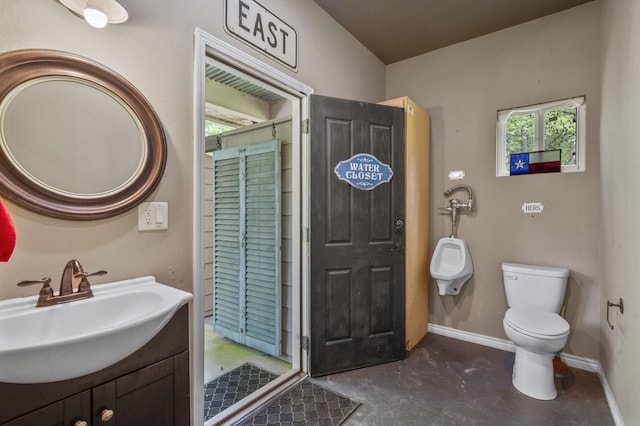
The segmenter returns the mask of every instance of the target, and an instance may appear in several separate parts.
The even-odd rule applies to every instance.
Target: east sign
[[[294,28],[289,25],[255,0],[225,0],[225,27],[226,31],[294,70],[297,70],[297,34]]]

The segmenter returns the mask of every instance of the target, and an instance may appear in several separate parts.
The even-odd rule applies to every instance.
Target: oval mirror
[[[134,207],[153,191],[161,179],[166,163],[166,142],[164,132],[156,113],[140,92],[128,81],[113,71],[86,58],[63,52],[48,50],[23,50],[10,52],[0,55],[0,194],[30,210],[57,218],[80,220],[98,219],[113,216]]]

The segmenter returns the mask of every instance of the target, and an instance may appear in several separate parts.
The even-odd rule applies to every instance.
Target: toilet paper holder
[[[620,309],[620,313],[623,314],[624,312],[624,307],[623,300],[624,299],[620,298],[619,303],[615,304],[607,300],[607,309],[606,318],[609,325],[612,331],[614,329],[614,325],[610,323],[609,316],[609,308],[612,307],[617,307]]]

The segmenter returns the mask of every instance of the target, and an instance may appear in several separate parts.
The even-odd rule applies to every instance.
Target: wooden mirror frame
[[[142,94],[127,80],[112,70],[84,57],[60,51],[39,49],[10,51],[0,55],[0,102],[18,86],[30,80],[46,77],[72,78],[77,81],[84,80],[100,88],[129,107],[137,117],[146,138],[146,157],[139,174],[127,185],[115,192],[103,197],[85,198],[76,198],[50,190],[33,181],[15,166],[2,149],[0,149],[0,195],[29,210],[54,218],[76,220],[95,220],[114,216],[134,207],[145,199],[159,184],[166,165],[167,149],[165,134],[159,119],[152,107]]]

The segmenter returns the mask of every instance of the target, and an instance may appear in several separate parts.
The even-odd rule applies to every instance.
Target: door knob
[[[398,218],[395,222],[395,233],[399,234],[403,233],[404,228],[404,224],[403,220]]]

